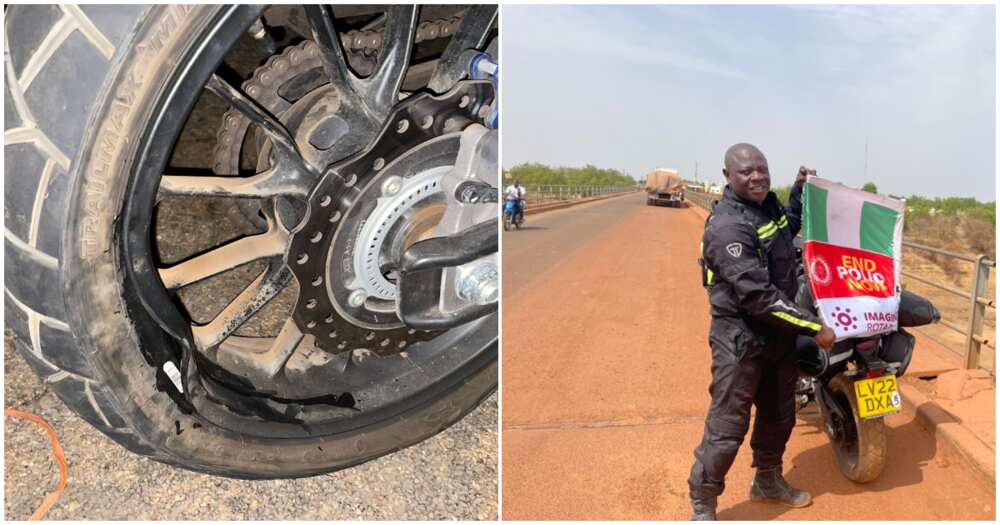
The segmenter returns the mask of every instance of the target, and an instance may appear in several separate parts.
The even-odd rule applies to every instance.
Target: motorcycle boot
[[[692,505],[693,513],[690,521],[716,521],[717,496],[712,496],[691,492],[690,499]]]
[[[757,501],[779,503],[796,508],[805,507],[811,503],[811,493],[791,487],[782,476],[781,467],[762,468],[758,469],[751,483],[749,494],[751,501]]]

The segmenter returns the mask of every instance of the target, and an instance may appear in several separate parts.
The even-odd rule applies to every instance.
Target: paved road
[[[503,518],[513,519],[686,519],[689,515],[686,480],[707,411],[710,357],[707,346],[708,306],[695,264],[704,216],[693,209],[648,208],[639,194],[530,218],[533,230],[504,233],[503,402]],[[743,447],[727,481],[730,488],[720,499],[721,520],[994,519],[994,492],[959,461],[937,452],[936,440],[915,421],[912,412],[889,418],[890,465],[877,481],[860,487],[839,474],[828,442],[814,415],[801,415],[785,456],[786,477],[794,484],[809,489],[816,499],[812,507],[791,509],[746,501],[746,490],[751,476],[749,446]]]

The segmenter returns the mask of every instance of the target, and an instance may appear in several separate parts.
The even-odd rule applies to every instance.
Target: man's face
[[[736,195],[759,204],[763,202],[770,190],[770,179],[768,165],[762,153],[753,146],[739,148],[726,158],[726,166],[724,173],[731,188]]]

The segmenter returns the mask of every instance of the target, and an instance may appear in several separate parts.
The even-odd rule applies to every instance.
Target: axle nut
[[[479,305],[486,305],[497,301],[499,296],[499,278],[497,266],[492,262],[483,262],[477,264],[460,275],[456,286],[459,297],[469,302]]]

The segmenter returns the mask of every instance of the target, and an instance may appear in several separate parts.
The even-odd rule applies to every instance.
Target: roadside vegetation
[[[602,169],[591,165],[587,165],[581,168],[567,167],[552,167],[536,163],[525,163],[513,167],[504,174],[504,183],[517,179],[526,186],[551,185],[586,186],[634,186],[638,183],[632,178],[617,170],[611,169]]]

